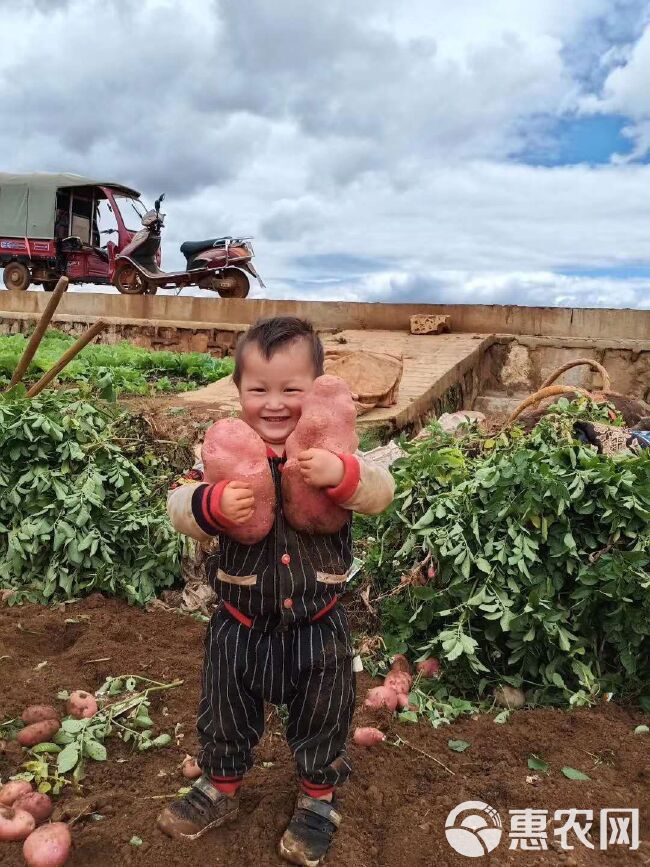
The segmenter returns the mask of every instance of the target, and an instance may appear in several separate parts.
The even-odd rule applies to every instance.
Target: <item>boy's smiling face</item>
[[[315,372],[309,344],[305,339],[297,339],[276,349],[269,360],[264,357],[255,343],[248,345],[244,351],[241,378],[239,389],[243,420],[258,433],[264,442],[280,453],[288,436],[294,429],[300,417],[304,397],[311,388],[315,378]]]

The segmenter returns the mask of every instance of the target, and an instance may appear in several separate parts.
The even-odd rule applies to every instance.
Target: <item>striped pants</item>
[[[197,726],[201,748],[197,760],[204,773],[216,776],[241,776],[253,766],[252,750],[261,738],[264,728],[264,701],[288,707],[287,740],[294,756],[300,777],[316,785],[337,785],[346,781],[351,769],[345,746],[355,704],[355,675],[352,669],[353,656],[346,613],[340,604],[320,619],[296,625],[287,630],[264,631],[241,624],[220,608],[213,614],[207,631],[201,696]]]

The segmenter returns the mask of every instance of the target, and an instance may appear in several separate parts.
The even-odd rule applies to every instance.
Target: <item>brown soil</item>
[[[203,867],[207,865],[282,865],[274,847],[291,814],[296,787],[291,759],[275,712],[270,708],[267,732],[257,751],[255,766],[244,783],[239,821],[190,844],[169,841],[155,828],[155,817],[169,795],[185,784],[178,767],[186,752],[192,753],[195,745],[194,725],[205,625],[189,617],[165,611],[145,613],[113,600],[92,597],[84,602],[55,609],[32,606],[0,608],[0,720],[17,715],[29,703],[52,703],[59,689],[97,689],[107,675],[134,673],[167,682],[183,677],[183,686],[153,697],[152,717],[162,729],[173,733],[175,723],[182,723],[183,746],[135,755],[119,741],[110,741],[107,763],[90,763],[82,794],[67,792],[58,798],[58,811],[75,817],[89,804],[104,817],[100,822],[82,818],[74,824],[70,867],[118,867],[135,864],[162,867]],[[453,852],[445,838],[444,822],[449,810],[464,800],[482,800],[499,810],[504,826],[509,829],[508,809],[544,808],[552,811],[571,807],[598,810],[602,807],[639,807],[642,845],[636,853],[625,847],[591,851],[578,843],[572,853],[551,849],[544,853],[509,851],[507,837],[482,863],[493,865],[621,865],[650,863],[650,768],[647,735],[633,735],[633,727],[643,721],[641,713],[611,704],[577,711],[543,710],[515,712],[505,726],[495,725],[490,715],[438,729],[383,720],[382,728],[429,754],[429,758],[411,748],[382,745],[372,750],[350,746],[356,772],[339,793],[344,822],[326,862],[333,867],[424,867],[468,864],[468,859]],[[551,774],[528,784],[526,759],[535,752],[551,763]],[[0,844],[0,863],[10,867],[23,865],[20,844]],[[17,771],[20,754],[12,743],[0,761],[2,779]],[[592,778],[587,782],[570,781],[560,774],[562,766],[578,767]],[[452,752],[446,744],[450,738],[467,740],[472,745],[463,753]],[[364,673],[359,680],[360,698],[371,681]],[[357,723],[373,724],[366,712],[357,711]],[[128,843],[135,834],[145,842],[137,849]],[[454,772],[450,775],[430,757],[435,757]]]
[[[155,437],[192,447],[203,438],[205,431],[216,419],[214,410],[201,406],[192,406],[182,403],[172,394],[158,397],[149,397],[131,396],[120,399],[119,404],[132,413],[142,415],[148,422]]]

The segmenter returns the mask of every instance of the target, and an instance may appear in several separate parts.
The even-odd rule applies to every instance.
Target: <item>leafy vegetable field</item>
[[[123,341],[114,345],[96,344],[86,347],[59,375],[59,381],[70,383],[86,383],[103,398],[112,399],[119,394],[136,394],[143,395],[165,392],[190,390],[215,381],[231,373],[233,368],[232,358],[218,359],[202,353],[177,353],[165,351],[152,351]],[[44,337],[25,377],[26,384],[34,382],[57,361],[74,342],[74,338],[55,330],[49,330]],[[0,388],[7,385],[27,343],[27,338],[21,334],[0,337]]]
[[[192,460],[184,448],[162,446],[153,439],[143,419],[119,412],[114,405],[93,403],[79,391],[47,391],[30,401],[17,390],[0,398],[0,571],[2,588],[17,590],[14,601],[29,600],[43,602],[75,598],[97,590],[142,604],[179,579],[181,542],[168,521],[165,506],[167,488],[174,475]]]
[[[608,692],[639,695],[650,708],[650,630],[650,449],[640,454],[604,455],[575,438],[574,421],[593,415],[591,407],[563,402],[528,435],[517,429],[490,439],[474,431],[457,440],[433,425],[426,440],[402,444],[408,455],[391,467],[398,486],[393,508],[376,519],[363,519],[361,526],[367,545],[365,565],[380,612],[387,650],[441,659],[443,675],[440,683],[430,683],[429,693],[444,703],[452,696],[485,696],[489,684],[504,683],[525,689],[529,703],[591,704]],[[420,698],[435,723],[440,705]]]

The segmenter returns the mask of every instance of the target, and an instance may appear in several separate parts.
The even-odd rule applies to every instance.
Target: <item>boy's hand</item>
[[[253,490],[247,483],[239,481],[231,481],[223,490],[221,497],[220,507],[221,511],[225,517],[237,525],[244,524],[252,516],[255,504]]]
[[[345,470],[343,461],[335,454],[324,449],[312,448],[300,453],[297,458],[303,480],[308,484],[316,488],[337,487],[343,479]]]

